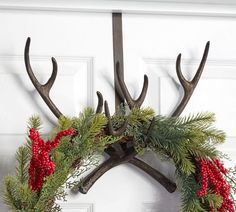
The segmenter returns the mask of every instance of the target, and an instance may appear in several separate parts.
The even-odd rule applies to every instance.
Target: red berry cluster
[[[65,130],[58,133],[55,138],[52,142],[50,141],[44,142],[40,137],[39,133],[36,129],[32,128],[31,128],[29,132],[29,138],[31,139],[32,143],[32,156],[28,172],[29,172],[29,184],[32,190],[33,191],[37,192],[38,191],[42,188],[45,177],[46,177],[54,173],[55,169],[55,164],[51,160],[49,154],[53,149],[57,147],[62,137],[67,136],[71,136],[74,134],[74,130],[72,129]]]
[[[216,159],[212,161],[200,159],[198,162],[199,163],[201,180],[200,178],[201,189],[195,194],[199,197],[202,197],[207,195],[208,191],[208,188],[212,189],[214,193],[222,197],[223,201],[221,206],[218,210],[218,212],[226,212],[226,211],[230,212],[234,212],[234,203],[230,198],[230,187],[229,185],[224,178],[223,175],[226,175],[228,171],[227,170],[222,164],[219,160]],[[212,208],[211,211],[215,211]]]

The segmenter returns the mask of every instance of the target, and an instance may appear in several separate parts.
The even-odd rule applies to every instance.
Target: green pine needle
[[[4,178],[5,190],[4,189],[3,199],[4,203],[13,211],[17,211],[22,208],[21,207],[19,204],[19,192],[17,188],[18,188],[18,184],[17,180],[13,177],[12,176],[8,176]]]
[[[30,159],[30,155],[29,150],[26,146],[21,146],[23,147],[19,147],[16,153],[16,159],[17,163],[16,172],[16,176],[18,180],[20,183],[24,183],[27,182],[28,178],[28,164]]]
[[[38,129],[36,130],[40,130],[42,124],[41,121],[40,117],[38,115],[35,115],[31,116],[28,122],[28,129],[33,128]]]

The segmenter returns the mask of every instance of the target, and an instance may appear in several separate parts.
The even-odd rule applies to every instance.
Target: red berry
[[[32,190],[33,191],[37,192],[41,190],[45,177],[49,176],[54,173],[55,169],[55,164],[50,160],[49,155],[50,151],[58,146],[62,137],[66,136],[70,136],[74,134],[74,133],[73,129],[71,129],[59,132],[53,141],[53,142],[48,141],[44,142],[40,137],[39,133],[33,128],[32,127],[29,131],[29,138],[31,139],[32,143],[32,157],[30,163],[29,170],[28,168],[29,178],[29,184]]]

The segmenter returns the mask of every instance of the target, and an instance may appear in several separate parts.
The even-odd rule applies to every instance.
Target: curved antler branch
[[[144,162],[136,158],[134,160],[134,157],[136,153],[132,151],[128,154],[120,158],[118,157],[111,157],[103,163],[97,168],[84,178],[82,185],[79,185],[81,186],[72,190],[76,191],[79,190],[81,193],[86,194],[96,181],[105,173],[109,170],[119,165],[127,162],[141,169],[153,178],[163,186],[167,191],[171,193],[175,191],[176,189],[176,184],[174,183],[161,173],[155,169],[151,167]]]
[[[160,172],[157,170],[148,165],[143,161],[137,158],[133,158],[128,162],[135,166],[147,173],[149,175],[162,185],[168,192],[173,193],[176,189],[177,188],[176,184],[169,179]]]
[[[128,104],[130,109],[134,108],[135,107],[140,108],[146,96],[147,91],[148,87],[148,79],[147,75],[144,75],[144,79],[143,86],[141,93],[137,99],[135,100],[132,98],[128,90],[123,78],[121,77],[121,73],[119,67],[119,62],[116,63],[116,68],[117,80],[120,88]]]
[[[111,157],[103,163],[87,176],[84,179],[82,184],[79,188],[79,191],[84,194],[86,194],[96,181],[105,173],[109,170],[121,164],[128,162],[130,159],[134,157],[135,153],[136,152],[131,151],[131,152],[126,155],[125,155],[122,157],[117,157],[113,156]]]
[[[181,68],[181,54],[178,55],[176,62],[176,70],[178,78],[180,82],[183,87],[184,91],[184,96],[180,103],[172,115],[172,117],[179,116],[182,112],[186,106],[188,102],[191,97],[194,90],[200,78],[204,68],[207,58],[209,50],[210,44],[209,40],[206,44],[205,48],[204,53],[199,66],[195,75],[191,81],[186,80],[182,73]]]
[[[105,101],[105,114],[108,120],[108,126],[109,134],[110,134],[114,136],[118,136],[122,134],[126,130],[128,123],[126,120],[123,125],[124,126],[121,126],[118,130],[114,130],[112,124],[111,118],[108,105],[107,101]]]
[[[39,82],[35,76],[32,69],[30,62],[29,52],[30,46],[30,38],[28,38],[26,42],[24,54],[25,66],[30,79],[36,89],[39,93],[41,97],[42,97],[44,101],[56,117],[58,118],[63,115],[55,105],[50,98],[49,94],[50,92],[50,90],[54,83],[57,75],[57,63],[54,57],[52,60],[53,68],[51,76],[47,82],[44,85],[40,83]]]

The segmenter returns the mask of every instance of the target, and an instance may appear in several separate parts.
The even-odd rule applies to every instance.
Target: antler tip
[[[181,58],[182,54],[180,52],[177,57],[177,60],[181,60]]]
[[[110,113],[108,103],[106,99],[104,102],[105,115],[109,118],[110,118]]]
[[[108,103],[106,99],[104,102],[105,107],[109,106],[108,105]]]
[[[144,77],[144,81],[147,82],[148,82],[148,77],[145,73]]]
[[[28,54],[30,46],[31,39],[29,36],[26,41],[25,48],[25,54]]]
[[[206,44],[205,49],[209,50],[210,45],[210,41],[209,40]]]
[[[181,53],[179,53],[176,60],[176,69],[177,73],[181,71],[180,69],[181,57],[182,56]]]
[[[110,118],[110,113],[107,100],[105,100],[104,103],[105,114],[108,119],[109,121],[111,117]],[[110,127],[111,129],[111,126]]]
[[[51,59],[53,63],[57,63],[55,58],[53,57],[51,57]]]
[[[53,66],[52,75],[52,79],[51,78],[48,80],[52,80],[52,85],[53,84],[57,74],[58,67],[56,59],[53,57],[51,59]]]
[[[29,45],[31,41],[31,38],[29,36],[26,41],[26,44]]]
[[[103,104],[103,98],[102,94],[98,91],[96,92],[98,100],[97,110],[96,108],[96,113],[101,113],[102,112]]]

